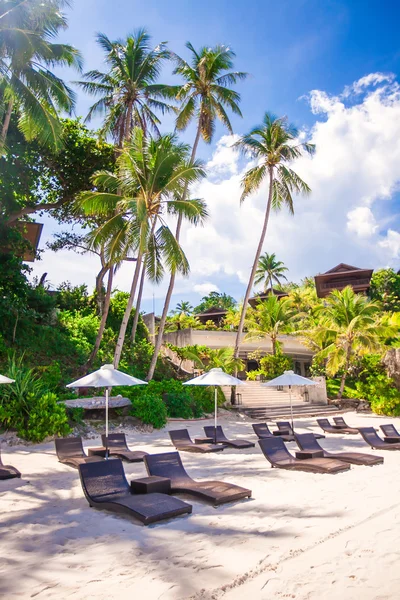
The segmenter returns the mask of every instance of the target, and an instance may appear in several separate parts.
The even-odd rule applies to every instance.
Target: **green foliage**
[[[340,386],[340,379],[331,379],[327,378],[326,380],[327,396],[332,399],[334,399],[338,397]],[[360,396],[356,388],[356,384],[353,380],[347,379],[343,394],[343,398],[351,398],[358,399]]]
[[[84,356],[89,354],[95,341],[100,322],[99,318],[95,314],[83,315],[77,312],[67,311],[62,311],[59,316],[59,320],[62,325],[69,333],[69,337],[74,344],[78,352]]]
[[[261,372],[265,379],[272,379],[284,373],[284,371],[293,369],[293,360],[289,357],[279,352],[274,355],[266,355],[260,359],[260,368]]]
[[[154,393],[148,390],[144,391],[142,390],[140,395],[139,395],[134,399],[131,414],[142,421],[143,423],[152,425],[156,428],[159,429],[165,426],[167,421],[167,408],[161,397]]]
[[[70,429],[65,408],[62,404],[57,404],[57,396],[49,391],[38,398],[31,394],[27,395],[27,403],[29,407],[29,413],[28,417],[25,421],[25,427],[18,430],[18,435],[32,442],[40,442],[48,436],[64,436],[70,433]]]
[[[72,423],[83,424],[83,419],[85,411],[86,410],[82,407],[66,407],[66,411],[68,418]]]
[[[197,314],[201,313],[207,310],[212,307],[216,307],[227,310],[235,308],[237,303],[235,299],[231,296],[224,293],[220,293],[214,291],[207,295],[203,297],[200,304],[194,308],[194,313]]]
[[[56,291],[56,306],[60,309],[75,312],[82,312],[86,313],[90,308],[89,296],[86,284],[74,286],[69,282],[63,282],[58,287]]]
[[[382,269],[374,272],[371,279],[370,292],[369,292],[371,299],[381,301],[384,310],[389,311],[400,311],[400,275],[395,272],[394,270],[389,268],[390,269]]]
[[[400,391],[396,388],[392,379],[388,377],[379,355],[370,355],[363,357],[363,367],[359,375],[356,386],[358,397],[367,400],[370,404],[372,411],[378,414],[393,416],[400,416]]]

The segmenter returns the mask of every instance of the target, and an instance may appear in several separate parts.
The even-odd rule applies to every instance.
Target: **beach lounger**
[[[231,440],[226,437],[223,431],[221,426],[217,426],[216,431],[216,439],[217,443],[223,443],[228,446],[238,449],[242,449],[246,448],[255,447],[255,445],[253,442],[246,440]],[[214,426],[205,426],[204,429],[206,436],[215,439],[215,435]]]
[[[14,478],[20,478],[21,474],[17,469],[12,466],[8,465],[4,465],[2,462],[1,455],[1,450],[0,453],[0,480],[4,480]]]
[[[342,461],[323,458],[299,459],[295,457],[288,451],[282,438],[273,436],[261,439],[258,442],[264,455],[273,467],[285,469],[302,471],[325,474],[334,474],[349,470],[350,466]]]
[[[391,443],[379,437],[373,427],[363,427],[358,429],[360,433],[364,439],[372,448],[382,450],[400,450],[400,442],[396,443]]]
[[[226,445],[218,445],[207,443],[195,444],[191,439],[187,429],[183,429],[177,430],[168,431],[172,442],[176,449],[180,451],[185,451],[201,453],[205,453],[221,451],[225,449]]]
[[[276,423],[279,431],[282,431],[282,433],[286,432],[290,433],[288,434],[294,436],[295,432],[293,430],[289,421],[280,421]],[[315,434],[313,435],[317,438],[315,439],[325,439],[325,436],[322,434]]]
[[[400,434],[392,423],[387,425],[384,425],[380,426],[380,428],[386,437],[394,438],[398,438],[400,443]]]
[[[355,428],[351,428],[346,426],[332,425],[327,418],[316,419],[318,424],[322,430],[328,433],[339,434],[358,434],[359,430]]]
[[[124,433],[113,433],[108,435],[108,439],[105,434],[102,434],[102,443],[104,447],[108,448],[108,452],[110,456],[116,456],[128,462],[143,462],[144,456],[148,454],[143,451],[134,451],[129,448],[127,444],[126,437]]]
[[[270,437],[274,437],[274,433],[271,431],[266,423],[257,423],[252,425],[253,429],[259,439],[262,439]],[[285,441],[294,441],[294,436],[290,434],[281,434],[277,437],[279,437]],[[275,436],[276,434],[279,432],[275,432]]]
[[[108,461],[84,463],[79,466],[79,471],[82,487],[90,506],[119,512],[123,512],[135,517],[146,525],[192,512],[192,506],[178,499],[162,493],[132,494],[129,483],[126,479],[121,459],[106,460]]]
[[[304,434],[295,434],[296,441],[300,449],[307,452],[322,451],[324,458],[335,459],[339,460],[343,462],[356,465],[373,466],[378,464],[382,464],[384,460],[383,457],[363,453],[353,452],[346,452],[332,453],[327,451],[323,448],[321,446],[313,433],[308,433]]]
[[[251,496],[252,491],[236,485],[219,481],[195,481],[188,475],[183,466],[180,456],[178,452],[170,452],[172,453],[154,454],[146,456],[144,460],[149,475],[159,476],[168,478],[171,482],[171,493],[181,493],[195,496],[212,503],[216,506],[225,503],[236,501]]]
[[[60,463],[66,464],[75,468],[78,468],[80,464],[87,462],[96,462],[105,460],[99,456],[88,457],[85,453],[83,447],[82,439],[79,435],[75,437],[55,439],[55,446],[58,459]]]

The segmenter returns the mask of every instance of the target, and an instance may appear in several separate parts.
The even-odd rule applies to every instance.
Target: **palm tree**
[[[97,34],[97,42],[105,53],[105,61],[109,68],[108,72],[104,73],[97,70],[90,71],[84,74],[86,81],[77,82],[86,92],[99,98],[91,107],[86,118],[89,122],[94,116],[100,115],[105,116],[104,122],[100,130],[102,136],[112,135],[119,149],[128,140],[134,127],[140,127],[145,133],[150,129],[159,134],[158,126],[161,122],[154,111],[158,110],[163,114],[173,108],[160,99],[168,94],[169,85],[155,84],[159,76],[164,61],[170,57],[164,41],[153,48],[149,45],[151,38],[145,29],[139,29],[124,40],[111,41],[104,33]]]
[[[271,290],[274,282],[280,286],[280,279],[285,279],[287,282],[287,277],[283,274],[288,270],[282,261],[277,261],[275,253],[269,254],[266,251],[259,259],[254,281],[256,285],[263,283],[265,292],[270,286]]]
[[[235,343],[235,358],[239,355],[240,338],[242,333],[249,299],[253,284],[267,229],[271,207],[278,211],[285,204],[291,213],[294,214],[293,199],[292,193],[303,194],[310,194],[310,188],[287,164],[298,158],[305,152],[312,155],[315,150],[315,146],[311,144],[298,142],[298,131],[284,118],[278,118],[266,112],[262,124],[254,128],[240,139],[237,145],[241,150],[252,155],[257,161],[257,165],[249,169],[245,174],[242,181],[243,191],[241,197],[242,201],[259,189],[263,181],[268,178],[269,190],[263,225],[243,303],[242,312]]]
[[[288,332],[295,313],[288,299],[279,300],[276,296],[270,295],[265,301],[261,301],[257,304],[256,308],[249,311],[246,323],[247,333],[244,339],[252,341],[264,339],[266,336],[270,338],[274,356],[277,352],[278,348],[278,336],[282,333]]]
[[[192,314],[193,312],[193,308],[189,301],[182,301],[176,305],[176,309],[172,312],[175,314],[179,314],[177,315],[183,314],[184,316],[188,316]]]
[[[41,2],[9,0],[0,0],[0,94],[1,98],[0,117],[2,122],[0,138],[0,147],[4,147],[13,111],[17,113],[19,127],[28,140],[36,138],[43,144],[53,146],[57,151],[61,146],[60,136],[61,127],[57,114],[60,110],[70,113],[74,107],[75,96],[72,90],[57,76],[50,70],[53,66],[72,66],[80,70],[82,61],[79,52],[71,46],[52,42],[60,30],[66,29],[67,25],[66,17],[60,12],[60,8],[69,4],[63,0],[45,0]]]
[[[320,310],[323,317],[311,333],[316,346],[323,347],[315,356],[326,360],[326,370],[329,375],[334,376],[340,369],[342,373],[338,399],[342,398],[346,380],[351,366],[356,358],[364,354],[376,352],[382,349],[384,340],[397,333],[398,329],[387,324],[382,324],[379,320],[379,314],[382,306],[377,302],[371,301],[365,296],[356,293],[350,286],[341,291],[334,289],[325,300],[324,305]]]
[[[164,265],[170,270],[174,269],[185,275],[189,273],[189,266],[183,251],[165,221],[164,213],[182,215],[192,222],[201,222],[207,215],[204,203],[200,200],[182,200],[183,191],[186,186],[200,180],[205,175],[200,163],[189,161],[190,148],[186,144],[178,143],[176,136],[169,134],[154,140],[145,135],[142,129],[134,128],[130,142],[117,158],[117,174],[106,172],[99,172],[94,178],[93,182],[98,191],[83,193],[80,205],[87,214],[114,215],[96,231],[95,238],[98,243],[111,237],[114,241],[113,247],[114,253],[121,241],[136,251],[137,260],[127,305],[121,325],[114,357],[115,368],[119,364],[127,327],[132,308],[140,272],[143,265],[149,278],[157,283],[162,279],[164,272]]]
[[[176,54],[170,54],[177,65],[173,73],[180,75],[184,81],[182,85],[168,89],[166,94],[171,94],[182,104],[176,122],[176,129],[183,132],[195,118],[197,122],[196,134],[192,150],[191,159],[195,159],[198,145],[201,137],[207,144],[211,142],[214,133],[216,120],[220,120],[232,135],[233,131],[226,109],[230,109],[235,115],[242,116],[239,108],[240,96],[237,92],[228,87],[247,77],[246,73],[238,71],[232,71],[235,54],[228,46],[218,45],[213,48],[203,47],[197,52],[189,41],[185,44],[191,54],[190,64]],[[165,300],[154,351],[147,378],[148,381],[153,377],[158,355],[162,344],[164,328],[175,283],[175,273],[171,272],[170,280]],[[175,237],[179,241],[182,223],[182,219],[178,218]],[[183,200],[187,192],[185,188]]]

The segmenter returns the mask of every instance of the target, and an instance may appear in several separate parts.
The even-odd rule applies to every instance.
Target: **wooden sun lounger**
[[[271,464],[272,467],[316,473],[327,474],[334,474],[349,470],[351,466],[338,460],[322,458],[302,459],[295,458],[287,449],[283,440],[279,437],[267,437],[269,438],[260,439],[258,443],[264,455]]]
[[[283,432],[289,432],[289,435],[295,435],[295,433],[293,430],[289,421],[277,421],[276,424],[279,430]],[[314,433],[315,438],[318,439],[325,439],[325,435],[321,434],[316,434]]]
[[[0,453],[0,480],[4,480],[14,478],[19,478],[21,477],[21,473],[14,467],[10,465],[5,465],[2,463],[1,454],[1,450]]]
[[[197,444],[192,441],[189,434],[187,429],[183,429],[177,430],[168,431],[172,442],[176,449],[180,451],[184,451],[201,453],[205,453],[221,451],[225,449],[226,445],[219,445],[207,443]]]
[[[170,452],[172,453],[154,454],[146,456],[144,460],[149,475],[161,476],[170,479],[171,483],[171,490],[172,494],[179,493],[192,495],[217,505],[235,501],[251,496],[252,491],[233,484],[219,481],[195,481],[188,475],[183,466],[180,456],[178,452]]]
[[[85,454],[81,436],[75,436],[77,437],[55,439],[55,446],[57,455],[59,462],[66,464],[75,468],[78,468],[80,464],[88,462],[96,462],[105,460],[102,457],[98,456],[89,457]]]
[[[128,462],[142,462],[144,458],[148,453],[141,451],[134,451],[129,448],[127,444],[125,433],[113,433],[108,435],[108,439],[104,433],[101,437],[103,446],[107,448],[110,456],[116,456]]]
[[[400,450],[400,443],[391,443],[379,437],[373,427],[363,427],[358,429],[363,438],[372,448],[382,450]]]
[[[355,428],[351,428],[346,426],[332,425],[327,418],[316,419],[318,424],[322,430],[328,433],[339,434],[358,434],[359,430]]]
[[[255,445],[253,442],[246,440],[231,440],[226,437],[223,431],[221,426],[217,426],[216,431],[216,439],[217,443],[223,443],[234,448],[238,449],[242,449],[246,448],[255,447]],[[204,430],[207,437],[215,439],[215,430],[214,426],[205,426]]]
[[[398,438],[400,443],[400,434],[392,423],[387,425],[384,425],[380,426],[380,428],[386,437],[394,438]]]
[[[84,493],[91,507],[126,513],[136,518],[146,525],[192,512],[192,506],[178,499],[162,493],[132,494],[129,484],[125,476],[121,459],[114,459],[98,462],[84,463],[79,466],[80,479]]]
[[[324,458],[332,459],[336,459],[346,463],[357,465],[372,466],[383,463],[383,457],[363,453],[353,452],[346,452],[332,453],[325,450],[318,442],[314,434],[310,433],[304,434],[295,434],[296,441],[300,449],[307,452],[320,451],[322,452]]]
[[[262,439],[270,437],[274,437],[274,433],[271,431],[266,423],[257,423],[252,425],[253,429],[259,439]],[[291,434],[281,434],[277,436],[287,442],[294,441],[294,436]],[[276,431],[275,435],[278,433]]]

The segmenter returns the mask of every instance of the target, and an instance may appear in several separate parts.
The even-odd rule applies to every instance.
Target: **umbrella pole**
[[[290,402],[291,420],[291,424],[293,434],[294,432],[293,415],[292,398],[292,386],[290,385],[289,384]]]
[[[108,459],[108,420],[109,402],[109,393],[110,389],[108,386],[106,389],[106,449],[105,458]]]
[[[214,432],[214,443],[217,444],[217,408],[218,410],[217,403],[217,388],[215,385],[215,413]]]

